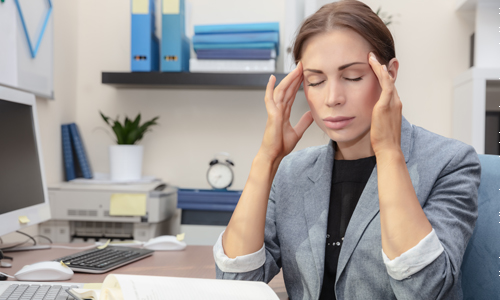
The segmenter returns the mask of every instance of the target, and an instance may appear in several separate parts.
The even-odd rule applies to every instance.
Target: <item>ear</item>
[[[396,59],[398,58],[392,58],[388,64],[388,71],[392,78],[397,79],[397,77],[399,66],[399,61]]]

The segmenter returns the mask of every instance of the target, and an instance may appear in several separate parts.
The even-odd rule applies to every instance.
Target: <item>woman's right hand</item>
[[[291,108],[295,99],[295,97],[303,79],[302,63],[300,61],[296,68],[285,77],[274,90],[276,78],[272,74],[266,87],[265,102],[266,108],[268,115],[264,136],[259,153],[272,161],[280,160],[292,151],[302,136],[305,131],[312,123],[313,119],[310,111],[306,111],[294,128],[290,125],[290,118]]]

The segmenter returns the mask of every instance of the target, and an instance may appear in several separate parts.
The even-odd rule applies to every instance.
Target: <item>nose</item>
[[[330,80],[328,88],[328,94],[327,94],[325,99],[325,103],[328,107],[332,107],[338,105],[342,105],[345,101],[345,99],[342,86],[338,81],[334,80]]]

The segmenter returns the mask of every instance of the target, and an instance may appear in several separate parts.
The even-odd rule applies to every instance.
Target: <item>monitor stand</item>
[[[45,245],[41,244],[43,245],[22,246],[19,246],[2,250],[3,253],[9,252],[24,251],[35,250],[50,249],[51,247],[51,245]]]

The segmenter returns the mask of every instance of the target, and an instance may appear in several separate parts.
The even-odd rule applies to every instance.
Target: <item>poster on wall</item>
[[[41,97],[53,99],[53,27],[52,4],[50,0],[4,0],[0,5],[0,46],[0,77],[0,85],[12,87],[29,92]]]

